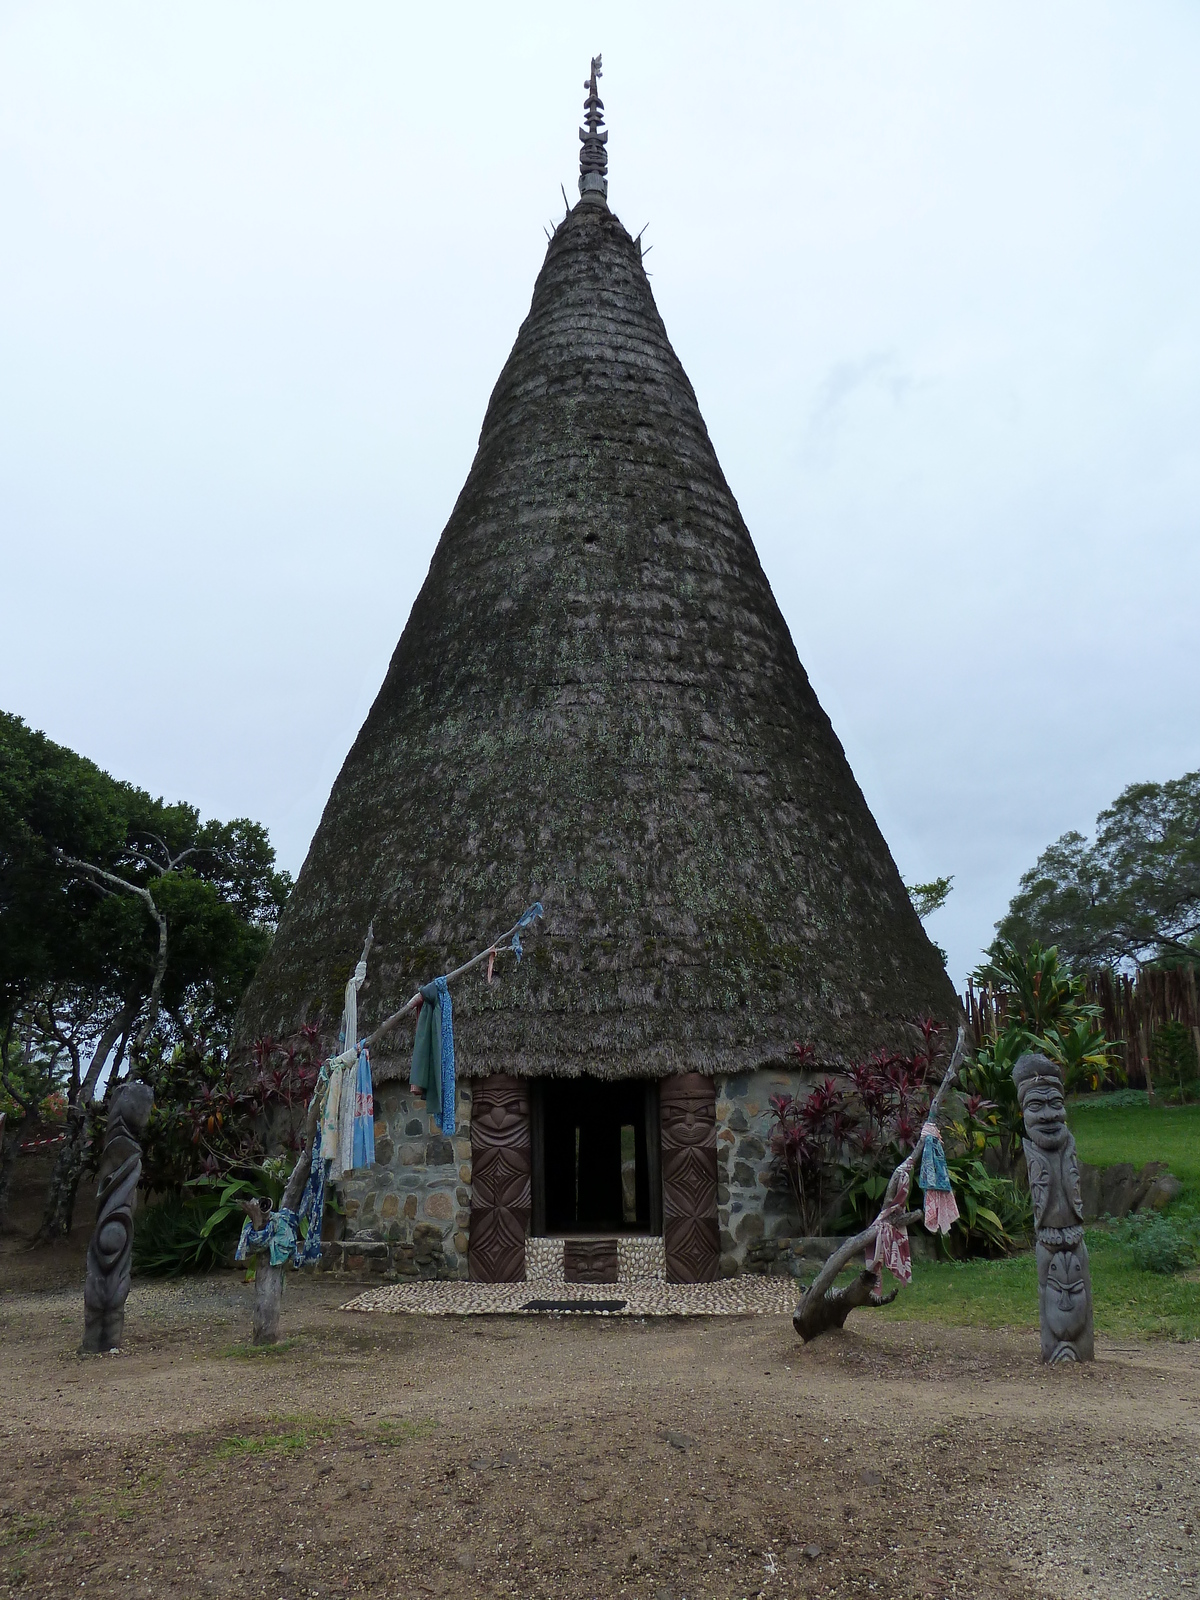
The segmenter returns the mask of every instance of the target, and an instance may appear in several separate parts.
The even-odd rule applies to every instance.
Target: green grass
[[[224,1347],[219,1353],[221,1358],[251,1361],[269,1360],[282,1356],[294,1348],[300,1341],[294,1337],[269,1345],[258,1345],[237,1343]]]
[[[280,1417],[268,1420],[289,1425],[289,1431],[257,1436],[232,1436],[223,1440],[211,1454],[218,1459],[279,1452],[292,1453],[306,1449],[309,1445],[328,1438],[334,1431],[333,1423],[305,1417]]]
[[[412,1419],[382,1420],[378,1422],[379,1443],[388,1446],[398,1446],[405,1443],[426,1438],[432,1435],[438,1429],[438,1422],[434,1419]]]
[[[1200,1205],[1200,1105],[1172,1107],[1147,1105],[1110,1109],[1091,1097],[1069,1103],[1068,1118],[1082,1162],[1102,1166],[1128,1161],[1139,1167],[1148,1161],[1162,1160],[1183,1185],[1182,1202]]]
[[[17,1513],[9,1525],[0,1536],[0,1547],[35,1541],[52,1526],[52,1519],[48,1516],[33,1513],[27,1514]]]
[[[913,1264],[914,1281],[882,1315],[895,1320],[922,1320],[964,1326],[1036,1328],[1038,1320],[1036,1266],[1031,1250],[1006,1259]],[[1090,1228],[1086,1233],[1092,1274],[1095,1326],[1099,1333],[1119,1337],[1200,1339],[1200,1272],[1165,1275],[1141,1270],[1134,1264],[1132,1248],[1109,1237],[1104,1229]],[[1098,1103],[1100,1096],[1070,1102],[1069,1119],[1081,1160],[1099,1167],[1127,1161],[1138,1167],[1151,1160],[1164,1161],[1184,1187],[1178,1204],[1200,1206],[1200,1105],[1179,1107],[1139,1105],[1115,1107]]]
[[[895,1320],[921,1320],[961,1326],[1004,1327],[1037,1327],[1037,1268],[1032,1251],[1005,1259],[913,1264],[913,1285],[902,1289],[898,1300],[880,1314]],[[1185,1340],[1200,1338],[1200,1282],[1194,1274],[1165,1275],[1143,1271],[1134,1266],[1130,1247],[1118,1244],[1099,1229],[1089,1229],[1086,1234],[1092,1275],[1095,1328],[1099,1333],[1122,1337],[1161,1337]]]

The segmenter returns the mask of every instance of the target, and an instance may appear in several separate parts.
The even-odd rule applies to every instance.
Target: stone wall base
[[[358,1237],[323,1242],[321,1259],[315,1270],[325,1273],[367,1274],[392,1279],[456,1280],[464,1277],[464,1264],[456,1260],[453,1265],[447,1263],[439,1230],[431,1230],[436,1237],[420,1238],[413,1242],[390,1243]]]

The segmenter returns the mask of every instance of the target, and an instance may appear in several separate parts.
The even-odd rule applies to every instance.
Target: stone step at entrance
[[[525,1252],[525,1283],[543,1289],[558,1289],[570,1284],[616,1284],[628,1286],[666,1282],[666,1263],[663,1237],[650,1235],[586,1235],[579,1236],[527,1238]]]

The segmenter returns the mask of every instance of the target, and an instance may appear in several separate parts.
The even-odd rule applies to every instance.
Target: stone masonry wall
[[[466,1279],[471,1175],[470,1115],[471,1085],[460,1080],[456,1090],[456,1135],[447,1139],[430,1120],[423,1101],[413,1096],[406,1082],[380,1084],[375,1096],[376,1163],[369,1169],[352,1174],[342,1187],[346,1210],[346,1238],[323,1251],[322,1267],[359,1266],[405,1277]]]
[[[804,1096],[812,1081],[803,1074],[759,1069],[750,1073],[717,1078],[716,1127],[718,1158],[718,1208],[722,1276],[731,1276],[754,1265],[763,1242],[800,1234],[799,1216],[786,1181],[772,1177],[769,1138],[774,1121],[769,1104],[771,1094],[783,1093]]]

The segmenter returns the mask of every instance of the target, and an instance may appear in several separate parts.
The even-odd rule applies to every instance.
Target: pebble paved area
[[[512,1283],[494,1284],[454,1281],[402,1283],[373,1288],[344,1304],[343,1311],[447,1316],[569,1314],[633,1317],[677,1317],[792,1313],[798,1298],[797,1286],[790,1278],[741,1277],[700,1284],[676,1284],[647,1279],[605,1284],[569,1284],[551,1289],[540,1283]],[[553,1314],[531,1308],[531,1303],[550,1300],[557,1306]]]

